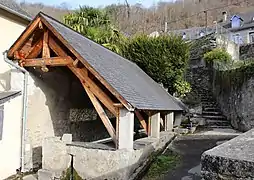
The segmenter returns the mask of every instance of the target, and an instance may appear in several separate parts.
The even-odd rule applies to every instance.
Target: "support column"
[[[174,112],[169,112],[171,113],[166,114],[165,121],[165,131],[172,131],[173,130],[174,122]]]
[[[118,149],[133,149],[133,143],[134,139],[133,135],[134,131],[134,112],[131,112],[124,108],[123,108],[119,110],[119,117],[117,120],[117,130],[118,146],[117,144]]]
[[[181,125],[182,113],[183,112],[175,112],[175,114],[174,119],[175,117],[174,126],[180,127],[179,126]]]
[[[150,117],[149,116],[151,124],[150,127],[151,128],[150,132],[150,136],[155,138],[159,138],[160,136],[160,119],[161,121],[160,117],[160,113],[157,113],[155,114]]]

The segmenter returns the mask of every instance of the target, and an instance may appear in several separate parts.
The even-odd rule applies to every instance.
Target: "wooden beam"
[[[47,28],[44,32],[43,41],[43,47],[42,54],[42,58],[50,58],[50,50],[48,44],[49,40],[49,36],[48,33],[49,35]]]
[[[117,117],[117,108],[113,105],[114,103],[108,96],[105,92],[101,90],[99,86],[98,86],[89,78],[87,73],[87,69],[85,68],[79,69],[81,68],[75,68],[74,66],[70,65],[69,66],[70,70],[79,78],[82,84],[83,84],[94,93],[95,96],[100,100],[102,104],[104,104],[109,111],[116,117]]]
[[[43,41],[41,39],[37,41],[34,45],[33,47],[32,45],[30,52],[26,55],[25,59],[26,57],[26,59],[35,58],[41,53],[43,45]]]
[[[67,56],[67,53],[64,51],[62,49],[55,41],[50,35],[49,40],[49,47],[59,56]]]
[[[135,110],[135,113],[140,122],[142,126],[145,130],[146,134],[148,134],[148,127],[146,122],[142,115],[141,115],[139,111]]]
[[[90,90],[90,89],[86,87],[87,86],[83,84],[83,86],[90,99],[102,121],[107,130],[109,134],[113,140],[116,145],[117,143],[116,138],[116,134],[115,130],[106,114],[102,107],[100,103],[94,95]]]
[[[116,118],[117,116],[117,108],[113,106],[114,102],[94,83],[87,75],[88,71],[86,68],[79,69],[81,68],[75,68],[73,64],[72,65],[68,65],[69,69],[78,77],[82,84],[83,82],[95,95],[106,107]],[[59,56],[66,56],[67,54],[54,40],[52,37],[49,37],[49,45],[52,50]]]
[[[19,49],[30,36],[33,32],[38,26],[39,22],[41,21],[39,15],[27,28],[24,32],[18,39],[15,43],[10,49],[8,53],[8,57],[13,57],[15,51],[19,50]]]
[[[72,62],[70,58],[71,57],[54,57],[50,58],[45,58],[29,59],[25,59],[21,61],[18,61],[23,64],[24,67],[30,67],[41,66],[39,67],[44,66],[65,66],[71,64],[72,64]]]
[[[41,17],[41,20],[51,31],[65,46],[66,47],[76,56],[89,71],[90,72],[108,89],[128,110],[134,109],[133,108],[124,98],[124,97],[119,94],[104,78],[88,63],[65,39],[62,35],[61,36],[54,27],[49,23],[47,21],[45,18]]]
[[[78,66],[79,60],[77,59],[73,62],[73,65],[76,69]]]

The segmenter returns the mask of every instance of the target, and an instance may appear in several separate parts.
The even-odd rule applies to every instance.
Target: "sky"
[[[53,5],[59,5],[64,2],[65,2],[72,7],[70,8],[76,8],[80,5],[87,5],[95,7],[108,5],[111,4],[116,3],[116,4],[120,2],[120,3],[124,3],[124,0],[20,0],[18,1],[33,2],[31,3],[39,2],[44,4]],[[152,5],[152,4],[157,2],[160,0],[129,0],[127,1],[131,4],[141,3],[143,6],[148,7]],[[169,0],[163,0],[166,1],[171,1]]]

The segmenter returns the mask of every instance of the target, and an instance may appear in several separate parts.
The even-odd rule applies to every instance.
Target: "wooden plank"
[[[79,78],[82,84],[83,84],[94,93],[95,96],[100,100],[102,104],[104,104],[109,111],[116,117],[117,117],[117,108],[113,105],[114,103],[108,96],[105,92],[100,89],[99,86],[98,86],[88,77],[86,68],[80,69],[81,68],[76,68],[73,66],[69,65],[70,70]]]
[[[46,30],[44,31],[43,42],[43,47],[42,54],[42,58],[50,58],[50,50],[48,44],[49,39],[49,35],[48,30]]]
[[[22,61],[24,67],[28,67],[43,66],[47,66],[45,65],[52,66],[65,66],[71,64],[72,64],[72,62],[70,58],[71,57],[53,57],[51,58],[44,58],[30,59],[26,59]]]
[[[35,58],[41,53],[43,45],[43,41],[41,39],[37,41],[34,45],[34,47],[33,45],[30,51],[26,56],[25,58],[27,59],[34,58]]]
[[[116,133],[114,128],[106,114],[102,107],[100,103],[94,95],[90,90],[90,89],[86,87],[87,86],[83,84],[83,86],[90,99],[102,121],[107,130],[109,134],[113,140],[115,144],[117,144],[116,137]]]
[[[25,42],[33,32],[38,26],[39,22],[41,21],[40,18],[41,17],[37,17],[27,28],[17,40],[15,43],[10,49],[8,53],[8,57],[12,57],[14,56],[14,52],[18,50],[19,50],[19,49]]]
[[[78,52],[61,36],[54,28],[51,24],[46,21],[42,16],[41,19],[41,20],[50,30],[65,46],[66,47],[80,60],[89,71],[114,95],[128,110],[132,110],[133,108],[116,90],[95,70]]]
[[[77,68],[78,66],[79,60],[77,59],[73,62],[73,66]]]
[[[147,135],[148,133],[148,127],[146,122],[142,115],[141,115],[139,111],[135,110],[135,113],[141,124],[144,129],[145,129],[146,133]]]

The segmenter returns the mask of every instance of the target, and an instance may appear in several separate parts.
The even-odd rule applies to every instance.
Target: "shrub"
[[[168,89],[171,94],[177,92],[179,95],[184,93],[185,89],[189,92],[189,85],[184,81],[183,77],[189,58],[189,44],[183,41],[181,37],[172,35],[168,35],[156,37],[149,37],[145,35],[140,35],[128,40],[122,48],[121,46],[121,55],[134,62],[158,83],[162,83],[164,87]]]
[[[231,59],[231,55],[228,53],[223,49],[219,48],[216,48],[211,51],[204,54],[204,60],[209,63],[214,62],[229,62]]]

